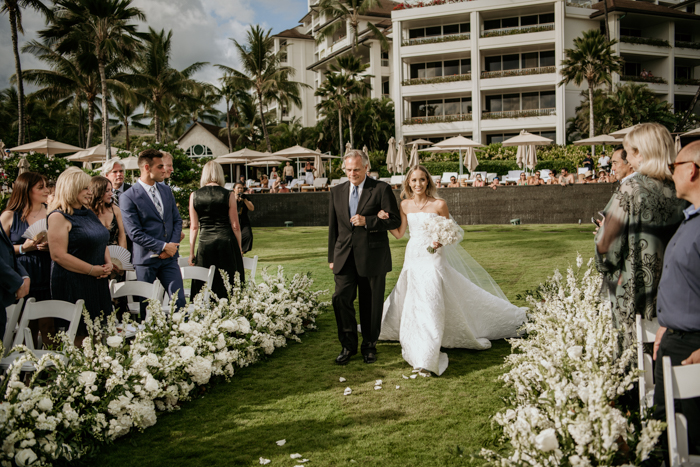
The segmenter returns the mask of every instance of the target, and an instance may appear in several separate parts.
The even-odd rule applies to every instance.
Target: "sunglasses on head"
[[[669,171],[670,169],[671,174],[674,174],[676,166],[688,163],[691,163],[695,165],[695,167],[699,168],[700,170],[700,165],[699,165],[693,161],[684,161],[680,162],[676,162],[669,164],[668,165]]]

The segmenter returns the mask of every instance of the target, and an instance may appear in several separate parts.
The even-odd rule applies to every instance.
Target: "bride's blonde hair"
[[[423,165],[419,165],[411,168],[408,172],[403,183],[401,195],[401,199],[411,199],[414,195],[412,188],[410,186],[410,180],[413,173],[418,170],[422,171],[425,175],[427,179],[428,185],[425,192],[427,196],[437,199],[441,199],[437,194],[437,187],[435,183],[427,169]]]

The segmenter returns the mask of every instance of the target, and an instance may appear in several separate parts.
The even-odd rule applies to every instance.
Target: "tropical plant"
[[[338,142],[338,154],[342,155],[344,153],[343,148],[343,128],[342,124],[343,116],[343,111],[347,105],[348,99],[345,90],[348,86],[348,77],[342,74],[326,70],[324,83],[316,89],[315,95],[321,97],[321,102],[316,105],[317,109],[321,111],[326,118],[332,113],[337,112],[337,119],[339,139]]]
[[[329,24],[323,27],[317,32],[317,44],[328,37],[332,37],[337,32],[348,22],[353,33],[352,50],[354,54],[356,48],[359,44],[359,31],[361,16],[367,16],[371,10],[382,6],[381,0],[320,0],[318,7],[319,11],[325,14],[326,18],[330,18]],[[378,39],[383,50],[388,50],[389,44],[387,37],[373,24],[368,20],[366,26],[375,36]]]
[[[607,41],[600,30],[591,30],[583,32],[582,36],[574,39],[574,48],[565,50],[565,59],[561,62],[563,78],[559,85],[568,84],[572,82],[580,86],[585,79],[588,87],[590,130],[589,137],[595,136],[593,96],[594,89],[605,83],[612,83],[612,73],[620,73],[622,69],[623,59],[613,53],[612,47],[617,41]]]
[[[294,68],[281,65],[282,57],[288,53],[285,46],[274,52],[274,40],[270,35],[271,29],[266,32],[258,25],[254,25],[248,30],[245,44],[241,44],[236,39],[231,39],[240,56],[242,64],[242,72],[223,65],[219,65],[220,69],[231,75],[232,79],[239,81],[244,88],[252,90],[258,105],[262,130],[268,152],[272,152],[271,144],[265,119],[265,106],[269,103],[274,102],[283,107],[294,104],[301,109],[302,104],[300,93],[305,84],[288,80],[295,72]]]
[[[137,20],[145,21],[145,15],[141,10],[131,5],[131,0],[55,0],[55,19],[49,27],[38,34],[59,53],[68,54],[78,51],[90,51],[96,58],[100,77],[102,101],[102,134],[108,160],[111,156],[110,143],[110,135],[108,127],[108,107],[109,95],[106,69],[109,63],[118,60],[122,63],[128,63],[134,59],[139,49],[139,43],[135,25],[130,22]]]
[[[12,44],[15,62],[15,76],[17,77],[18,95],[18,144],[21,145],[25,142],[24,135],[25,123],[24,114],[25,110],[24,93],[21,64],[18,46],[18,32],[24,34],[22,19],[22,9],[31,8],[42,13],[48,18],[52,18],[52,11],[40,0],[3,0],[0,9],[0,13],[7,13],[9,18],[11,31]]]
[[[111,136],[115,137],[122,129],[125,133],[125,150],[131,151],[130,140],[130,134],[129,130],[130,126],[141,129],[147,129],[148,125],[141,123],[144,115],[135,113],[140,104],[138,98],[134,95],[115,93],[113,97],[114,103],[110,103],[110,113],[116,117],[110,120],[111,130]]]
[[[244,101],[250,101],[251,97],[239,80],[233,79],[230,74],[225,73],[219,80],[222,84],[218,89],[218,93],[225,100],[226,110],[225,118],[226,124],[225,133],[228,139],[229,152],[233,152],[233,144],[231,130],[232,119],[237,128],[240,122],[239,112],[239,108]]]
[[[341,74],[346,77],[346,87],[345,92],[347,100],[346,116],[348,120],[351,147],[354,147],[353,126],[353,121],[352,117],[355,110],[355,103],[353,98],[357,96],[362,97],[367,95],[371,90],[371,84],[364,79],[367,78],[372,78],[374,75],[368,75],[360,76],[370,67],[369,63],[363,64],[359,57],[349,54],[336,58],[336,63],[330,65],[329,69],[333,72]]]

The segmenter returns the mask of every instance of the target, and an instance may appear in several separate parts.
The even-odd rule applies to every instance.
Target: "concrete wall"
[[[579,219],[584,223],[590,223],[590,218],[603,209],[609,200],[616,185],[609,184],[591,185],[557,186],[519,186],[500,187],[496,190],[488,188],[468,188],[440,189],[440,196],[446,200],[451,213],[460,225],[488,224],[507,224],[512,218],[520,218],[523,224],[543,224],[578,223]],[[255,211],[249,213],[252,225],[256,227],[273,227],[284,226],[284,221],[293,221],[295,226],[327,226],[328,220],[329,192],[316,193],[266,194],[248,195],[255,206]],[[400,191],[393,191],[398,199]]]

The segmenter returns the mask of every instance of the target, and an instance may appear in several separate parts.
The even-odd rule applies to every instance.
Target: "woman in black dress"
[[[244,254],[251,250],[253,245],[253,234],[251,224],[247,213],[255,209],[253,204],[244,193],[245,189],[244,185],[238,182],[233,189],[236,196],[236,201],[238,205],[238,216],[241,230],[242,246],[241,251]]]
[[[19,175],[13,185],[13,190],[5,211],[0,214],[0,222],[3,229],[13,243],[18,262],[24,267],[30,279],[30,289],[25,301],[29,298],[33,298],[37,301],[51,300],[50,285],[50,279],[51,259],[47,240],[45,235],[35,240],[26,239],[22,237],[29,226],[47,217],[47,202],[49,191],[45,177],[38,173],[26,172]],[[55,326],[53,317],[30,321],[34,342],[38,343],[38,332],[41,331],[43,341],[47,343],[47,335],[55,335]]]
[[[217,270],[212,287],[212,292],[220,298],[228,297],[219,269],[226,271],[232,284],[236,273],[239,274],[241,282],[245,281],[243,262],[241,252],[241,232],[235,195],[223,187],[225,183],[223,168],[217,162],[211,161],[204,166],[200,184],[201,188],[191,194],[189,206],[190,218],[190,251],[189,264],[206,268],[215,265]],[[202,281],[192,280],[191,297],[199,293],[203,285]],[[196,256],[194,252],[199,233],[199,243]]]
[[[112,312],[112,306],[108,278],[113,268],[107,247],[109,240],[109,232],[88,207],[91,197],[89,187],[92,178],[80,169],[67,169],[57,179],[55,198],[49,209],[48,226],[48,236],[53,263],[50,282],[52,298],[73,303],[80,299],[85,300],[85,307],[93,320],[99,319],[101,313],[108,314]],[[87,336],[87,329],[82,318],[76,343],[82,345],[82,337]]]

